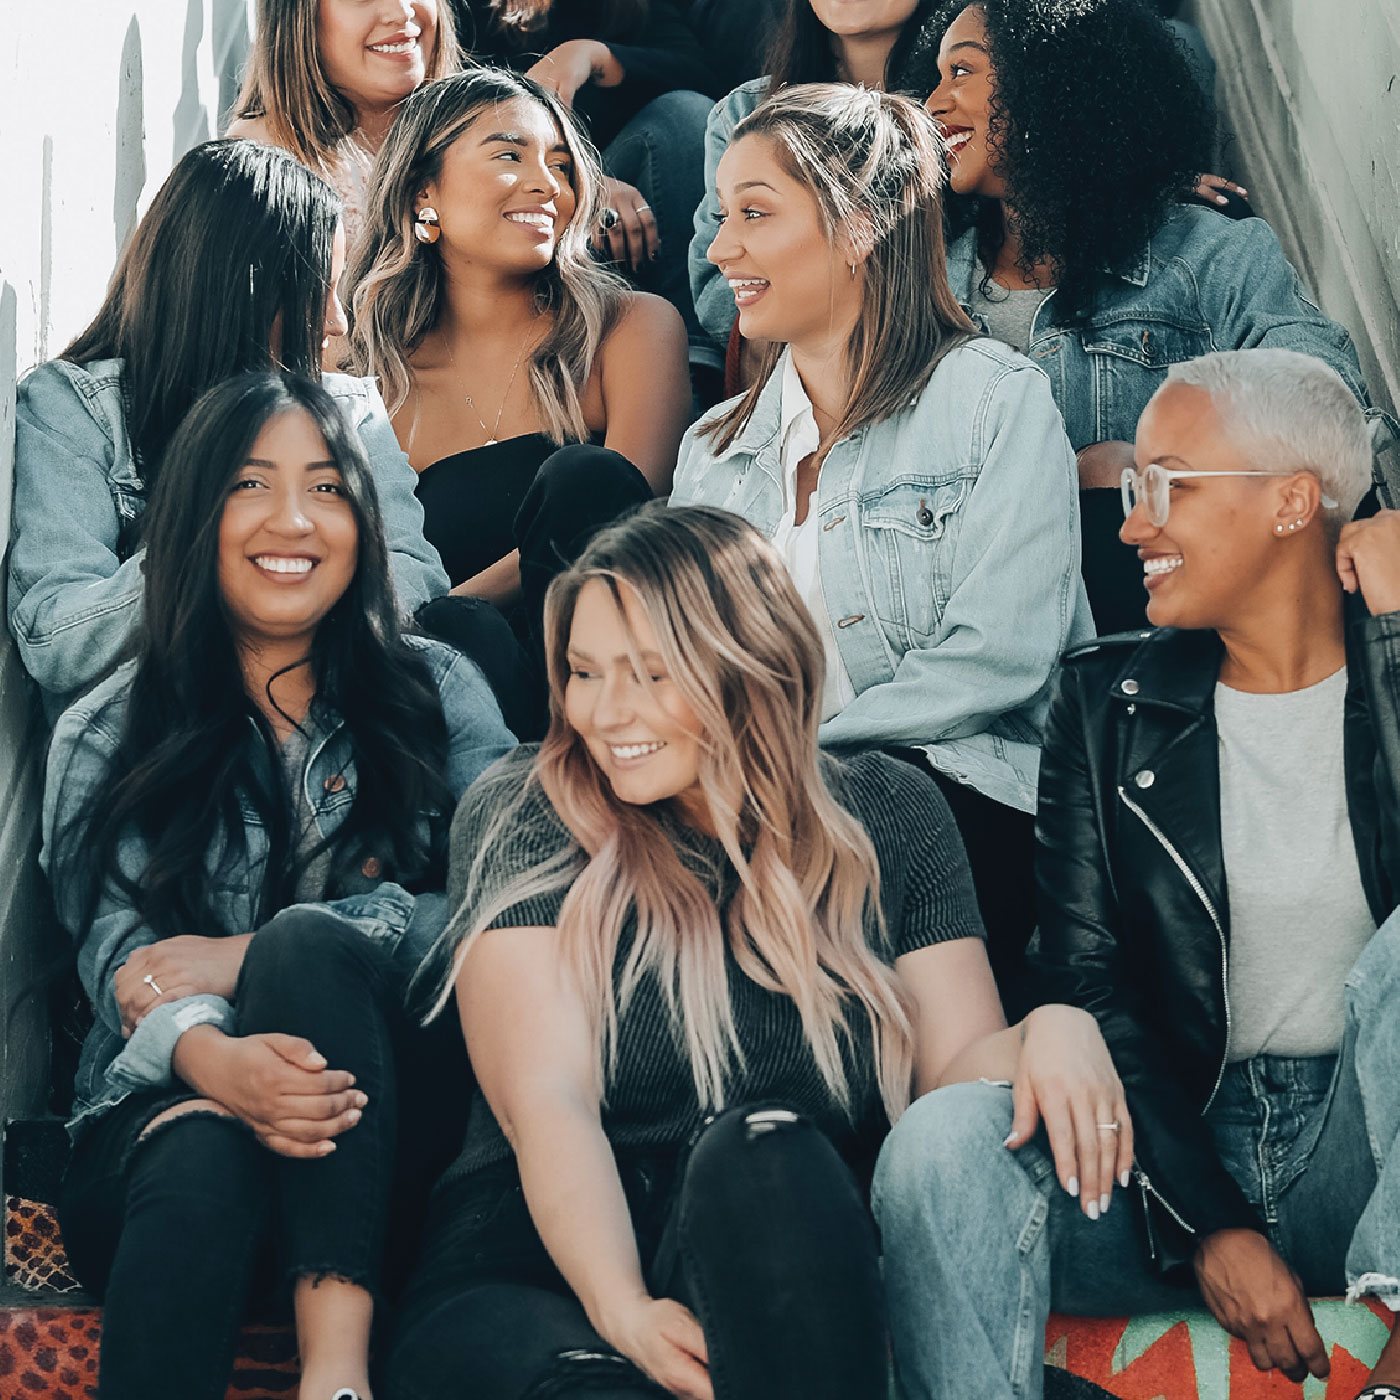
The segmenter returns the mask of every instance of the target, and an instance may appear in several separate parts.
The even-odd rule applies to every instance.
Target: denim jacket
[[[857,699],[820,727],[824,745],[925,746],[934,765],[1000,803],[1034,811],[1040,736],[1052,674],[1064,649],[1094,634],[1081,577],[1076,467],[1045,375],[1001,343],[979,338],[948,353],[907,410],[834,444],[821,467],[813,507],[820,517],[819,568],[825,603]],[[730,447],[716,455],[694,426],[683,442],[670,504],[716,506],[738,513],[771,539],[784,511],[779,432],[782,375],[774,374],[765,387],[749,423]]]
[[[1139,416],[1172,365],[1214,351],[1270,346],[1296,350],[1320,358],[1339,373],[1364,407],[1370,403],[1354,347],[1347,330],[1324,315],[1305,295],[1300,279],[1268,224],[1260,219],[1233,221],[1199,205],[1176,205],[1150,239],[1137,266],[1100,291],[1091,314],[1081,327],[1059,324],[1053,291],[1041,305],[1033,322],[1026,355],[1048,375],[1074,450],[1106,440],[1134,441]],[[952,291],[984,331],[970,304],[978,273],[976,229],[969,229],[948,249],[948,276]],[[1396,440],[1393,422],[1377,409],[1368,410],[1376,454],[1388,453],[1376,475],[1390,497],[1400,485],[1400,461],[1390,449]]]
[[[143,549],[122,557],[122,532],[143,513],[146,502],[126,428],[120,359],[80,365],[56,359],[38,367],[18,386],[13,521],[8,566],[8,622],[26,669],[41,687],[49,721],[120,659],[139,619],[143,587]],[[378,390],[371,381],[330,373],[321,381],[357,428],[373,469],[400,607],[406,614],[450,587],[436,552],[422,535],[423,511],[414,493],[415,476],[394,436]]]
[[[163,1004],[147,1015],[125,1042],[113,986],[115,974],[137,948],[157,940],[115,881],[107,881],[88,931],[81,932],[82,901],[91,872],[84,868],[81,842],[59,852],[55,841],[80,814],[105,775],[121,737],[135,663],[129,661],[63,713],[55,729],[48,760],[44,800],[41,863],[51,880],[59,920],[78,939],[77,967],[96,1016],[82,1050],[70,1129],[76,1131],[136,1089],[172,1085],[171,1058],[181,1033],[206,1021],[234,1034],[234,1010],[226,999],[204,993]],[[473,663],[442,643],[413,637],[409,643],[421,651],[439,690],[449,741],[446,780],[455,800],[488,765],[514,746],[489,686]],[[416,967],[446,923],[446,897],[441,891],[411,895],[398,884],[365,876],[364,887],[326,904],[389,949],[407,973]],[[222,933],[252,932],[274,912],[257,908],[269,843],[262,825],[245,801],[241,840],[218,842],[207,861],[214,887],[212,909]],[[304,781],[319,836],[330,836],[348,814],[356,793],[356,769],[350,736],[338,714],[314,703],[306,723],[311,743]],[[133,834],[120,843],[116,857],[127,876],[138,877],[147,859],[145,841]],[[264,746],[250,719],[248,743]]]

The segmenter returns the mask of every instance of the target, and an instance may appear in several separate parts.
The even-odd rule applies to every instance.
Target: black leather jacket
[[[1066,656],[1050,707],[1040,771],[1037,868],[1040,901],[1039,1000],[1075,1004],[1095,1014],[1124,1084],[1135,1131],[1136,1172],[1153,1253],[1163,1270],[1185,1263],[1203,1236],[1228,1227],[1261,1228],[1258,1218],[1220,1161],[1203,1116],[1218,1087],[1230,1034],[1226,995],[1229,929],[1220,827],[1218,748],[1212,700],[1224,649],[1216,633],[1161,629],[1101,639]],[[1372,618],[1359,608],[1347,631],[1349,672],[1344,744],[1348,806],[1365,893],[1378,924],[1395,908],[1400,884],[1400,612]]]

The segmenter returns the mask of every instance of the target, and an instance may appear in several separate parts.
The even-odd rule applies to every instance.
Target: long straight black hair
[[[78,364],[111,357],[122,358],[127,431],[142,481],[153,486],[170,436],[200,395],[222,380],[246,371],[280,369],[319,379],[334,235],[341,218],[341,200],[327,183],[282,150],[240,139],[202,143],[184,155],[171,171],[120,257],[104,302],[91,324],[62,352],[61,358]]]
[[[832,34],[816,16],[810,0],[789,0],[775,28],[764,60],[764,73],[770,77],[770,93],[782,87],[815,82],[825,83],[839,81]],[[908,92],[904,71],[906,57],[934,0],[919,0],[911,17],[905,23],[887,61],[884,87],[891,92]]]
[[[371,855],[379,861],[383,876],[411,888],[441,881],[452,802],[444,780],[448,742],[439,696],[425,663],[400,635],[388,565],[388,556],[372,474],[360,440],[325,389],[305,378],[255,372],[222,383],[199,399],[166,449],[172,469],[159,477],[144,517],[145,569],[144,611],[121,739],[102,784],[58,841],[83,843],[81,857],[69,846],[67,868],[91,871],[82,923],[90,926],[105,881],[116,881],[157,936],[248,932],[220,927],[210,899],[209,853],[223,837],[228,862],[245,853],[243,803],[249,802],[269,834],[271,850],[259,892],[259,918],[267,918],[291,900],[299,870],[323,850],[330,850],[330,894]],[[291,807],[266,721],[247,691],[230,616],[218,583],[220,522],[228,495],[263,426],[276,416],[299,410],[311,416],[338,470],[358,528],[358,559],[352,580],[316,630],[310,653],[316,708],[336,711],[351,734],[357,780],[353,805],[331,841],[297,859],[291,832]],[[147,856],[140,869],[123,868],[118,847],[134,834],[145,840]],[[261,733],[265,746],[249,742],[251,724]]]

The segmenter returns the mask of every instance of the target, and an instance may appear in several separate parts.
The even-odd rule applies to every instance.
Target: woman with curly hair
[[[1367,394],[1350,337],[1308,301],[1272,230],[1259,218],[1233,222],[1206,208],[1179,203],[1212,158],[1210,107],[1180,47],[1159,17],[1136,0],[946,0],[925,24],[911,58],[947,144],[957,237],[949,247],[948,272],[954,293],[981,329],[1023,351],[1049,374],[1080,467],[1086,584],[1101,632],[1143,625],[1142,597],[1136,558],[1116,543],[1116,491],[1140,413],[1171,365],[1213,350],[1272,345],[1317,355],[1337,370],[1364,406]]]

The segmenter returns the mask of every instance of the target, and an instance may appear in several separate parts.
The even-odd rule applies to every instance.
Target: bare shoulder
[[[686,330],[679,313],[668,301],[658,295],[637,291],[627,296],[617,320],[603,343],[602,356],[615,354],[624,359],[640,356],[654,356],[671,352],[677,347],[684,348],[686,344]]]
[[[278,145],[273,138],[265,118],[261,117],[246,117],[233,120],[225,131],[225,138],[242,138],[265,144]]]

